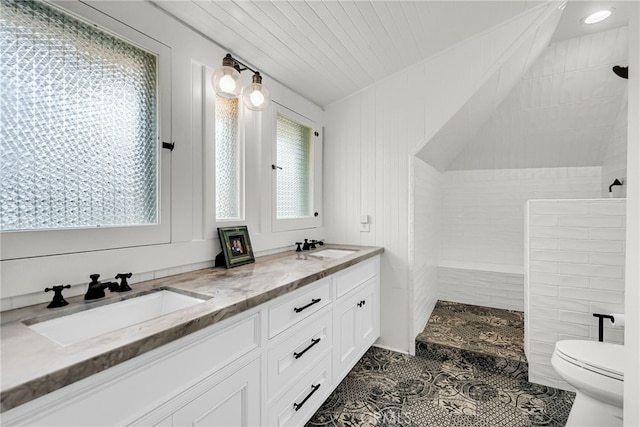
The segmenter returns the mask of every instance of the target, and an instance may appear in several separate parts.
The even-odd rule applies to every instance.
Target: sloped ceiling
[[[525,0],[512,1],[288,1],[152,0],[157,6],[191,26],[266,76],[265,85],[271,77],[322,107],[347,96],[453,45],[545,2]]]
[[[625,65],[627,56],[626,27],[628,16],[625,12],[629,6],[624,2],[596,1],[592,2],[570,1],[551,39],[552,43],[526,72],[508,95],[499,91],[497,83],[502,77],[503,70],[493,76],[423,148],[417,155],[439,170],[457,170],[589,166],[601,166],[615,121],[626,99],[626,82],[610,72],[613,65]],[[583,25],[580,20],[596,9],[605,7],[615,10],[611,20],[592,26]]]
[[[603,164],[607,141],[610,136],[617,117],[626,99],[627,81],[616,76],[611,70],[613,65],[626,64],[627,52],[627,27],[620,28],[553,43],[530,69],[508,96],[483,124],[470,135],[465,135],[465,147],[448,166],[447,170],[598,166]]]

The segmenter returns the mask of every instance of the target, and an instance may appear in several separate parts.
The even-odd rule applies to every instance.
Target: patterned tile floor
[[[374,347],[369,350],[310,420],[307,426],[392,426],[423,427],[472,426],[483,427],[564,426],[574,398],[572,393],[527,382],[527,361],[439,344],[416,341],[416,357]],[[440,319],[440,324],[457,324],[457,321]],[[456,307],[448,306],[448,316],[454,315]],[[465,314],[477,308],[459,307]],[[441,307],[451,303],[438,303]],[[502,321],[494,320],[499,326]]]
[[[438,301],[423,332],[416,337],[416,341],[437,344],[502,357],[509,359],[526,362],[524,351],[524,313],[520,312],[444,301]]]

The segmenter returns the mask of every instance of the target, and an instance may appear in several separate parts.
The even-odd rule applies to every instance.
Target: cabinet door
[[[335,309],[334,350],[334,383],[340,382],[352,367],[379,335],[379,314],[377,294],[377,279],[373,278],[351,293],[340,299]]]
[[[215,385],[184,406],[172,415],[172,426],[218,426],[222,427],[253,426],[260,424],[260,359],[256,359],[245,367]]]

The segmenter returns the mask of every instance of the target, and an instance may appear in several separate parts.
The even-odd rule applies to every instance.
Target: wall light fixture
[[[236,98],[241,95],[247,108],[256,111],[263,111],[270,105],[271,99],[270,92],[262,83],[262,77],[259,72],[234,58],[228,53],[223,59],[221,67],[215,70],[212,76],[212,82],[215,92],[220,96],[226,98]],[[242,88],[242,79],[240,73],[245,70],[249,70],[254,73],[251,83]]]

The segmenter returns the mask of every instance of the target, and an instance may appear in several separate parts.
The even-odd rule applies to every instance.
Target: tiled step
[[[416,337],[416,342],[469,351],[492,357],[498,357],[519,362],[526,362],[524,351],[524,314],[518,311],[499,309],[445,301],[438,301],[423,332]]]

